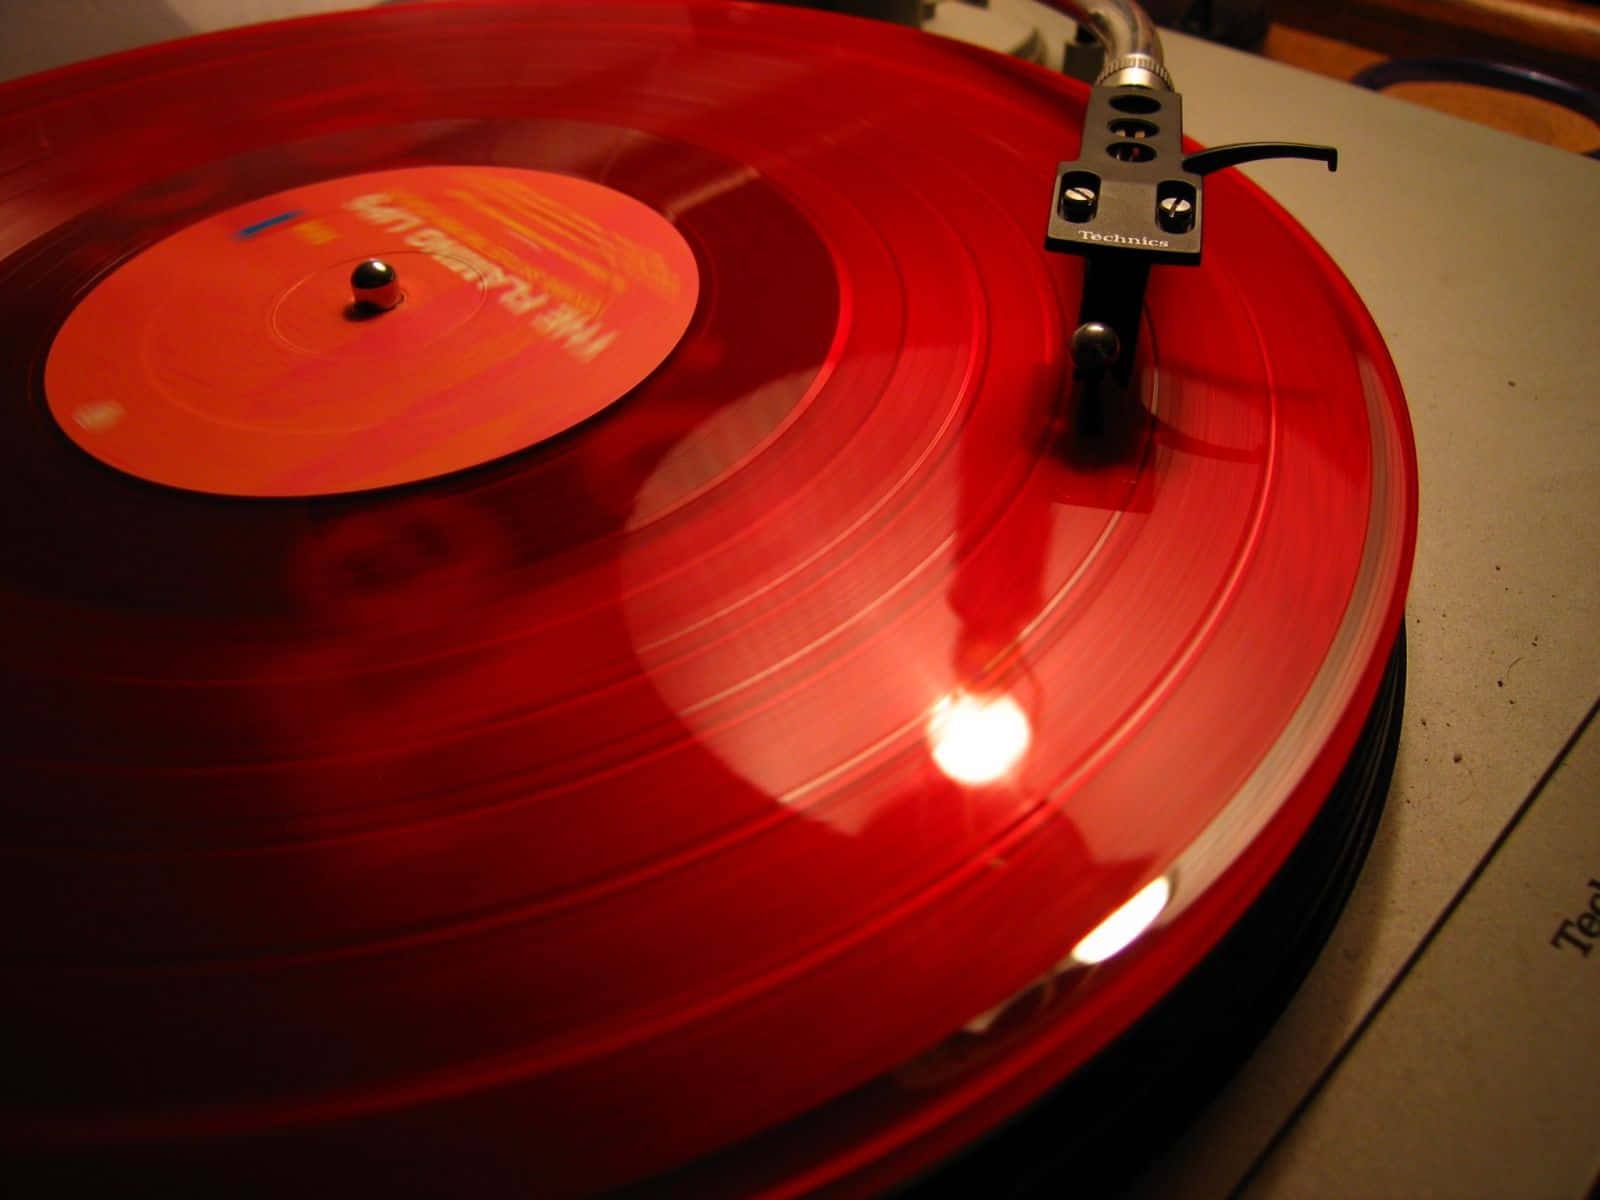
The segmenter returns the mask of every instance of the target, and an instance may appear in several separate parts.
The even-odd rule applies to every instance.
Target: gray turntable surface
[[[1600,988],[1600,953],[1584,953],[1555,935],[1593,902],[1600,865],[1600,732],[1591,727],[1600,688],[1600,271],[1600,163],[1177,34],[1168,36],[1168,61],[1193,135],[1208,143],[1280,138],[1337,144],[1342,154],[1335,176],[1273,163],[1250,171],[1332,254],[1365,300],[1395,357],[1414,423],[1420,474],[1420,534],[1406,621],[1409,658],[1405,722],[1391,797],[1362,879],[1317,966],[1267,1040],[1175,1150],[1146,1176],[1146,1195],[1353,1196],[1582,1196],[1600,1174],[1600,1146],[1591,1117],[1600,1105],[1600,1040],[1592,1035]]]

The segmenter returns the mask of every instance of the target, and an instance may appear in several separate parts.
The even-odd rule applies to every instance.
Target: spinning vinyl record
[[[7,1154],[34,1178],[142,1188],[358,1186],[391,1193],[560,1195],[671,1184],[696,1192],[888,1187],[946,1159],[1090,1063],[1164,1001],[1242,918],[1336,796],[1395,650],[1415,531],[1415,468],[1404,404],[1381,338],[1337,268],[1261,191],[1225,174],[1211,182],[1202,265],[1152,271],[1129,391],[1084,429],[1069,411],[1082,263],[1042,247],[1054,167],[1080,146],[1086,89],[1038,69],[900,28],[785,8],[705,3],[487,4],[387,8],[200,37],[60,70],[0,87],[0,503],[8,516],[0,573],[7,1083],[0,1101]]]

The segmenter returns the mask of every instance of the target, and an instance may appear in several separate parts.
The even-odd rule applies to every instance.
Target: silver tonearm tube
[[[1162,47],[1155,27],[1146,12],[1131,0],[1045,0],[1049,5],[1065,13],[1092,32],[1105,51],[1104,65],[1095,81],[1096,86],[1117,87],[1130,86],[1172,91],[1172,81],[1164,65]]]

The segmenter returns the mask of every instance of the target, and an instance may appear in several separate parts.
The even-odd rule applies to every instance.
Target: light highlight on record
[[[962,784],[979,785],[996,782],[1012,772],[1023,759],[1031,742],[1031,726],[1024,712],[1010,695],[980,696],[958,692],[942,700],[935,708],[929,721],[928,738],[934,762],[945,775]]]

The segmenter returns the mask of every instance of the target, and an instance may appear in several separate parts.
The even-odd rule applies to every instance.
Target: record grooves
[[[1205,262],[1151,275],[1129,384],[1087,429],[1068,412],[1082,264],[1041,249],[1040,197],[1084,135],[1085,89],[1037,69],[891,27],[779,7],[651,3],[388,7],[177,42],[0,87],[0,137],[19,148],[0,207],[0,495],[9,517],[0,581],[1,902],[18,914],[0,944],[8,1001],[4,1150],[44,1181],[284,1192],[307,1180],[403,1193],[890,1187],[955,1154],[1175,1010],[1201,1020],[1189,977],[1235,979],[1233,947],[1272,898],[1273,935],[1309,947],[1332,917],[1380,805],[1400,690],[1399,623],[1415,534],[1415,465],[1403,400],[1380,337],[1338,269],[1262,192],[1226,174],[1208,184]],[[363,262],[397,263],[404,302],[366,312],[348,282]]]

